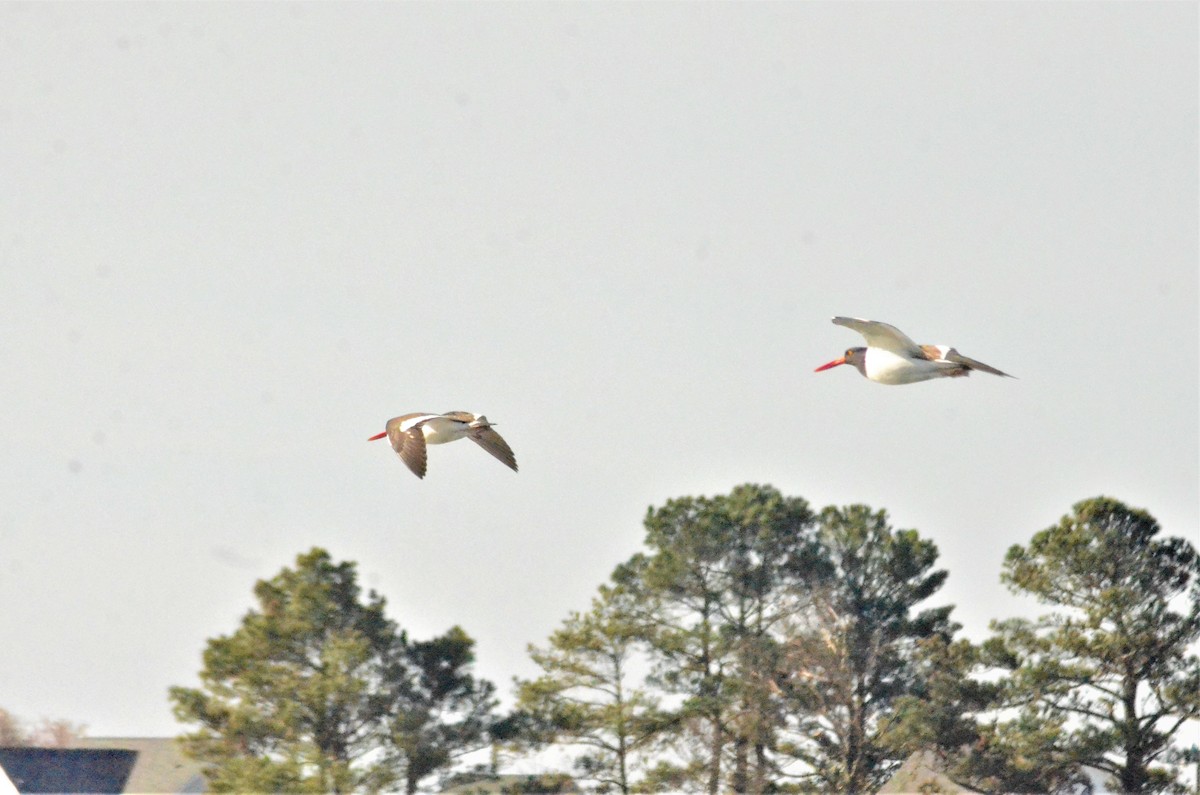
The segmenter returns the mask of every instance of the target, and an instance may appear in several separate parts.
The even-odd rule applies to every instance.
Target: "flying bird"
[[[833,317],[832,322],[859,332],[867,340],[867,347],[854,347],[847,349],[842,357],[815,368],[815,373],[846,364],[854,365],[863,376],[878,383],[892,385],[907,384],[942,377],[968,376],[973,369],[1000,376],[1013,377],[995,368],[961,355],[952,347],[941,345],[918,345],[896,328],[886,323],[855,318]]]
[[[417,413],[407,414],[388,420],[385,431],[369,438],[368,442],[388,436],[394,450],[410,470],[420,478],[424,478],[427,466],[426,444],[443,444],[467,437],[514,471],[518,469],[513,452],[485,416],[462,411],[452,411],[441,414]]]

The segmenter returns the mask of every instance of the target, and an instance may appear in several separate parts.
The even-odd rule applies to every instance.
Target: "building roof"
[[[878,791],[879,795],[906,793],[942,793],[946,795],[954,795],[977,792],[977,791],[956,783],[942,772],[942,766],[934,752],[929,749],[913,753]]]
[[[937,753],[928,748],[913,753],[878,791],[878,795],[896,795],[900,793],[942,793],[946,795],[966,795],[982,792],[968,786],[954,782],[943,772],[945,768]],[[1114,781],[1110,775],[1092,766],[1083,765],[1078,769],[1089,782],[1086,786],[1078,787],[1071,791],[1079,793],[1089,792],[1099,795],[1116,792]]]
[[[441,795],[505,795],[521,793],[576,793],[580,791],[568,775],[557,773],[544,774],[465,774],[454,777],[441,791]]]
[[[136,752],[122,749],[88,749],[1,747],[0,752],[0,764],[19,793],[122,793],[136,757]]]
[[[201,793],[206,791],[206,782],[203,776],[203,766],[183,754],[180,746],[175,738],[165,737],[99,738],[87,737],[73,741],[72,746],[78,748],[103,749],[122,749],[136,752],[136,760],[125,786],[124,793]]]
[[[74,740],[71,748],[0,747],[0,795],[23,793],[204,793],[207,788],[200,764],[187,758],[174,738],[82,738]]]

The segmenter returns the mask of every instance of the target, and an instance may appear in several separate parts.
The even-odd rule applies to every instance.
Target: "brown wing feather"
[[[389,431],[389,438],[394,449],[406,466],[419,478],[424,478],[427,468],[427,455],[424,434],[419,424],[405,432],[401,432],[397,426]]]
[[[970,369],[977,370],[1004,377],[1014,377],[997,369],[978,361],[962,355],[958,353],[955,349],[951,348],[945,355],[945,360],[964,365]]]
[[[931,361],[936,361],[942,359],[942,351],[939,346],[931,345],[920,345],[919,350],[921,357]]]
[[[472,431],[470,438],[489,453],[514,471],[518,471],[514,453],[501,436],[490,427],[482,427]]]

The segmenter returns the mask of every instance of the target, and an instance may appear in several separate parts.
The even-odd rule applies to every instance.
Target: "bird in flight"
[[[1006,377],[1014,377],[997,369],[959,354],[954,348],[942,345],[918,345],[896,328],[886,323],[855,318],[833,317],[832,322],[859,332],[865,337],[868,346],[848,348],[841,357],[814,369],[817,373],[840,365],[849,364],[857,368],[863,376],[878,383],[893,385],[913,383],[935,378],[967,376],[975,370]]]
[[[514,471],[518,469],[513,452],[485,416],[462,411],[453,411],[442,414],[416,413],[407,414],[388,420],[385,431],[369,438],[368,442],[388,436],[394,450],[410,470],[419,478],[424,478],[427,466],[427,444],[443,444],[467,437]]]

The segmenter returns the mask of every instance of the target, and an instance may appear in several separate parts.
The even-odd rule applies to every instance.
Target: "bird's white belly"
[[[926,380],[944,375],[943,368],[935,361],[911,359],[884,349],[868,348],[865,357],[864,367],[866,376],[871,380],[885,385],[900,385]]]
[[[443,417],[436,417],[425,422],[421,427],[427,444],[439,444],[454,441],[461,438],[467,434],[468,428],[466,424],[460,421],[448,419]]]

